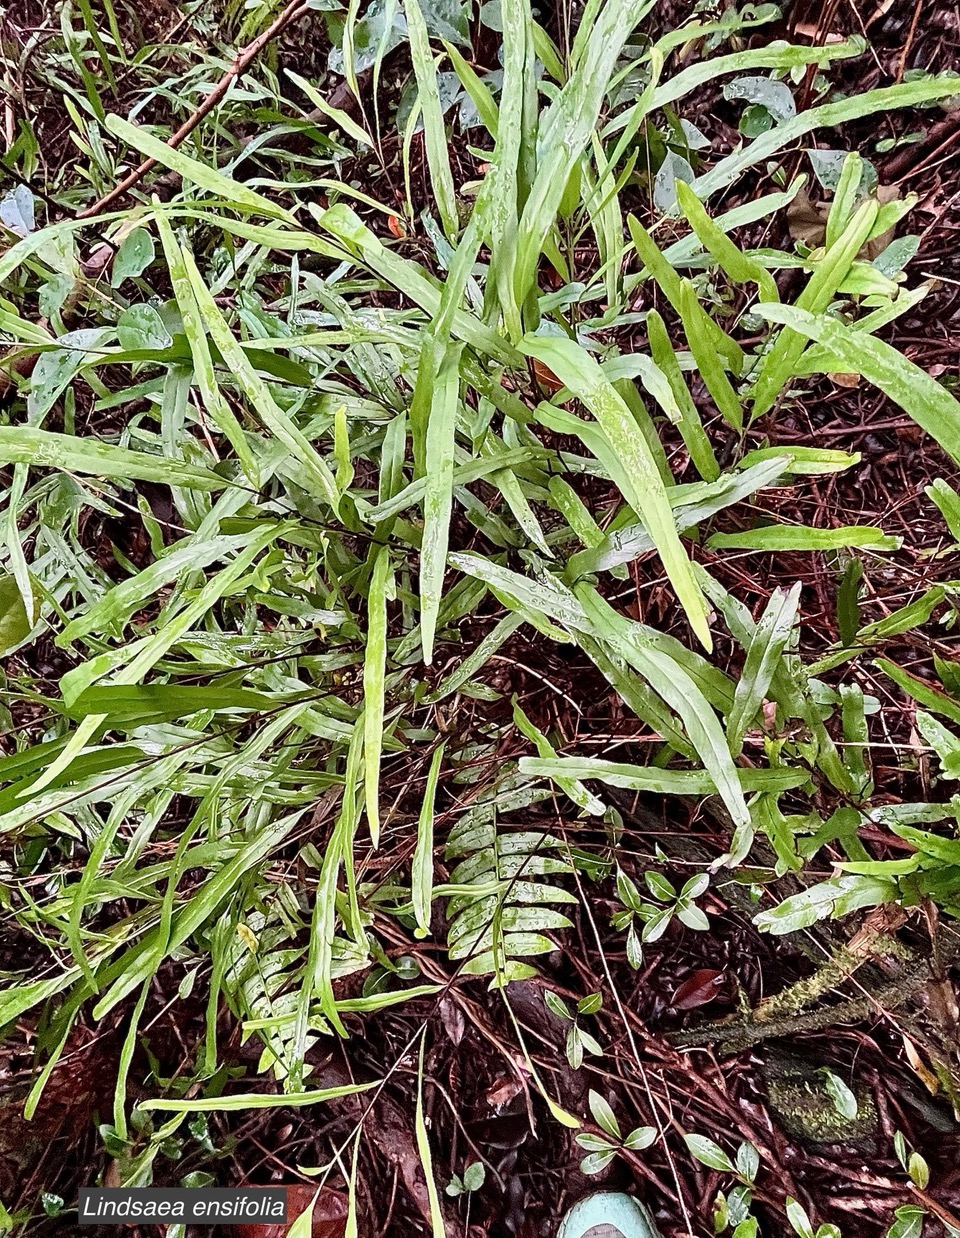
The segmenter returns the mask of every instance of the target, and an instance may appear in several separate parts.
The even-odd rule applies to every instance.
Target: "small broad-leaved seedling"
[[[648,1126],[637,1127],[624,1135],[612,1108],[607,1100],[598,1092],[592,1089],[588,1093],[589,1108],[594,1121],[599,1128],[599,1132],[584,1132],[576,1135],[576,1143],[589,1154],[580,1161],[580,1168],[583,1173],[591,1175],[600,1173],[622,1151],[638,1152],[650,1146],[657,1137],[656,1127]]]
[[[599,992],[588,995],[577,1002],[575,1012],[571,1012],[566,1002],[551,990],[547,990],[544,995],[545,1004],[552,1013],[570,1024],[566,1037],[565,1050],[568,1062],[572,1069],[579,1069],[582,1065],[585,1053],[595,1056],[602,1056],[603,1048],[592,1034],[582,1027],[580,1019],[597,1013],[602,1005],[602,996]]]

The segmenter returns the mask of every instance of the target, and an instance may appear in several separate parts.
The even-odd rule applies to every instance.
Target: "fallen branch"
[[[175,150],[224,98],[231,84],[243,74],[258,54],[292,22],[307,12],[309,7],[305,0],[292,0],[270,26],[238,53],[230,67],[215,87],[179,129],[169,139],[166,146]],[[152,158],[147,158],[108,193],[78,214],[78,218],[83,219],[94,217],[125,196],[158,162]]]
[[[929,969],[923,967],[862,998],[850,999],[806,1013],[794,1014],[764,1022],[743,1021],[737,1019],[669,1034],[666,1039],[677,1048],[686,1049],[721,1044],[725,1053],[738,1052],[767,1040],[856,1023],[871,1017],[895,1009],[920,989],[929,980]]]

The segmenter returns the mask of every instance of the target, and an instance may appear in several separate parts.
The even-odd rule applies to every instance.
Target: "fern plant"
[[[501,812],[516,811],[548,798],[549,792],[533,787],[521,775],[513,774],[501,781],[461,818],[450,834],[445,847],[446,860],[459,860],[449,875],[451,894],[446,904],[448,954],[465,975],[492,975],[497,986],[536,974],[536,969],[525,960],[557,949],[557,941],[546,934],[572,926],[570,919],[557,908],[578,902],[575,895],[552,879],[573,874],[574,863],[566,842],[547,832],[507,829],[498,823]]]
[[[856,456],[805,446],[746,452],[741,431],[811,374],[846,371],[873,381],[960,461],[957,401],[874,333],[923,295],[903,288],[898,264],[864,257],[911,205],[878,201],[856,156],[845,163],[819,248],[796,254],[738,246],[731,235],[788,207],[800,180],[717,213],[710,202],[819,128],[952,95],[957,81],[928,77],[814,105],[712,163],[680,156],[673,117],[704,84],[759,71],[781,84],[863,50],[857,41],[812,48],[771,43],[667,67],[679,46],[711,47],[773,12],[695,19],[643,43],[633,40],[653,2],[590,2],[569,49],[557,48],[525,2],[504,5],[502,75],[484,79],[449,42],[442,49],[487,132],[481,179],[456,192],[430,26],[416,0],[404,9],[416,90],[403,158],[420,123],[435,208],[420,247],[403,244],[416,212],[378,201],[339,175],[339,152],[317,184],[286,176],[235,140],[225,165],[221,124],[197,132],[189,151],[165,143],[152,125],[87,107],[88,74],[67,108],[90,184],[141,155],[183,180],[183,191],[97,222],[123,257],[110,290],[82,273],[77,238],[89,223],[70,219],[35,229],[18,206],[20,239],[0,256],[0,330],[14,360],[11,422],[0,427],[0,463],[12,470],[3,500],[3,652],[19,653],[50,632],[72,665],[56,686],[21,670],[11,689],[33,709],[21,750],[1,756],[0,829],[17,847],[13,917],[51,955],[50,973],[13,977],[0,1001],[4,1025],[48,1004],[50,1070],[83,1008],[102,1019],[166,970],[219,953],[217,974],[237,1014],[266,1037],[264,1064],[298,1089],[312,1035],[345,1030],[335,978],[376,951],[367,873],[374,849],[396,844],[396,767],[435,752],[461,701],[497,698],[481,674],[519,626],[580,650],[663,744],[649,764],[623,767],[556,751],[533,727],[519,783],[457,821],[447,840],[452,890],[432,885],[433,793],[448,767],[433,766],[404,913],[424,935],[434,897],[448,899],[450,958],[498,983],[524,975],[566,926],[576,856],[561,835],[501,825],[510,805],[533,804],[550,778],[576,808],[602,818],[606,805],[585,781],[721,801],[732,827],[727,864],[743,859],[758,828],[772,840],[782,868],[795,868],[832,831],[855,854],[857,817],[783,811],[781,796],[821,784],[844,811],[871,812],[865,697],[830,689],[794,655],[795,597],[785,591],[758,622],[693,562],[686,542],[761,490],[856,464]],[[813,529],[777,524],[707,533],[706,550],[888,553],[897,543],[878,528]],[[628,616],[604,594],[610,578],[654,553],[692,638],[684,641]],[[264,916],[264,889],[303,855],[307,833],[316,876],[291,927]],[[83,536],[88,524],[119,525],[135,515],[147,547],[136,559],[113,543],[108,573]],[[747,672],[736,682],[713,653],[714,608],[746,654]],[[380,139],[343,110],[325,116],[370,159]],[[670,423],[688,449],[694,479],[679,485],[661,438]],[[718,315],[711,280],[749,290],[749,315]],[[343,27],[344,75],[356,94],[355,5]],[[301,112],[268,72],[259,84],[281,114]],[[592,512],[580,494],[584,477],[604,486],[611,510]],[[804,285],[794,305],[782,303],[776,275],[798,270]],[[495,625],[467,652],[460,633],[493,609]],[[662,219],[623,217],[645,190]],[[640,315],[649,346],[621,352]],[[694,370],[709,394],[708,418],[692,396]],[[583,271],[580,240],[590,234],[599,259]],[[108,422],[78,415],[77,391]],[[883,634],[855,626],[863,649]],[[663,313],[645,304],[657,286]]]
[[[298,1045],[298,1013],[304,980],[305,952],[287,917],[270,916],[262,912],[252,912],[241,923],[228,916],[217,925],[212,951],[215,967],[220,971],[222,988],[230,1008],[241,1023],[243,1041],[256,1034],[264,1045],[257,1069],[259,1074],[271,1074],[281,1083],[293,1075],[310,1075],[303,1065],[302,1054],[310,1050],[319,1035],[331,1034],[333,1030],[316,1005],[311,1007],[309,1018],[310,1029],[302,1052]],[[333,950],[332,978],[339,979],[370,968],[370,955],[352,942],[338,938]]]

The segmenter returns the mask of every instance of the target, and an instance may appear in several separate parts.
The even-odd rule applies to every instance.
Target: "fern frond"
[[[446,850],[447,859],[462,857],[450,875],[450,884],[459,890],[447,903],[449,957],[455,961],[464,960],[460,971],[473,975],[494,975],[494,986],[538,974],[535,968],[523,960],[555,950],[558,944],[547,933],[572,926],[570,919],[555,905],[576,904],[576,896],[562,887],[536,878],[568,876],[574,871],[565,842],[549,833],[498,827],[498,810],[509,811],[545,799],[549,793],[524,784],[523,777],[511,776],[466,814],[451,833]],[[476,893],[463,892],[463,887],[476,887]]]
[[[291,1075],[305,1077],[310,1069],[294,1052],[298,1000],[303,980],[305,953],[303,946],[295,943],[290,926],[256,911],[237,926],[231,921],[221,922],[224,956],[222,988],[230,1009],[242,1023],[243,1042],[257,1034],[264,1046],[257,1070],[262,1073],[270,1071],[280,1083]],[[332,976],[338,979],[369,967],[370,956],[353,942],[339,938],[334,943]],[[315,1043],[319,1035],[331,1034],[332,1029],[317,1008],[311,1010],[307,1049]]]

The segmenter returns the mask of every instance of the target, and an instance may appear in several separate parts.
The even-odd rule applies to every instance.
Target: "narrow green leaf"
[[[643,521],[652,538],[693,630],[707,649],[711,648],[706,606],[676,529],[666,491],[651,453],[623,399],[606,379],[597,363],[573,341],[556,337],[526,336],[522,343],[523,351],[544,363],[591,410],[611,448],[621,459],[628,481],[624,496]]]
[[[443,291],[419,264],[409,259],[401,258],[385,247],[368,227],[342,202],[326,210],[316,212],[318,223],[346,247],[349,252],[355,251],[362,262],[402,292],[434,318],[439,314]],[[522,364],[522,358],[502,336],[469,313],[459,310],[453,315],[452,334],[506,365]]]
[[[57,645],[66,649],[73,642],[91,633],[102,635],[123,630],[133,614],[166,585],[200,571],[242,549],[248,540],[247,536],[216,536],[204,538],[199,536],[185,538],[145,568],[110,588],[92,604],[69,621],[56,639]]]
[[[955,542],[960,542],[960,496],[955,489],[942,479],[936,479],[931,485],[925,488],[926,496],[938,507],[951,535]]]
[[[576,805],[595,816],[602,816],[606,810],[604,803],[591,793],[578,780],[566,778],[562,772],[555,776],[556,783]],[[516,700],[513,702],[513,716],[514,722],[525,736],[536,745],[540,758],[557,763],[557,754],[547,738],[526,715]]]
[[[450,166],[443,114],[439,93],[436,66],[430,49],[428,32],[418,0],[405,0],[410,49],[418,88],[423,122],[427,161],[438,210],[447,237],[452,241],[459,232],[459,225],[456,195]]]
[[[956,93],[956,82],[950,78],[940,76],[854,94],[836,102],[808,109],[789,121],[775,126],[742,149],[725,158],[693,183],[693,190],[702,201],[732,184],[744,170],[761,162],[806,134],[818,129],[840,126],[851,120],[898,108],[908,108]],[[858,49],[853,49],[846,54],[858,54]]]
[[[716,481],[674,487],[668,493],[678,530],[685,535],[717,513],[742,501],[759,490],[776,484],[781,479],[786,461],[773,455],[736,473],[721,474]],[[627,562],[654,549],[653,541],[642,524],[630,524],[615,528],[591,550],[579,552],[571,557],[569,570],[580,575],[609,570],[618,564]]]
[[[774,591],[756,627],[749,647],[743,672],[737,684],[733,708],[727,718],[727,736],[731,753],[735,756],[741,752],[745,735],[763,703],[789,640],[796,619],[801,586],[797,583],[788,591],[778,589]]]
[[[289,1107],[298,1108],[360,1094],[382,1086],[380,1080],[367,1083],[343,1085],[325,1089],[274,1094],[268,1093],[237,1094],[226,1096],[188,1100],[171,1100],[160,1098],[152,1098],[139,1102],[138,1107],[143,1110],[184,1113],[199,1112],[242,1112],[252,1110]]]
[[[748,468],[760,461],[776,457],[781,458],[784,462],[784,472],[794,474],[824,474],[842,471],[859,463],[861,458],[860,453],[790,444],[779,446],[755,449],[744,455],[740,461],[740,468]]]
[[[496,146],[493,157],[497,181],[491,224],[491,275],[496,286],[497,298],[509,338],[517,341],[523,333],[516,277],[518,227],[520,215],[529,186],[527,162],[534,157],[528,129],[533,101],[530,96],[533,72],[532,19],[528,0],[520,0],[501,8],[503,81],[496,124]]]
[[[430,1214],[432,1238],[446,1238],[447,1233],[434,1171],[431,1151],[424,1113],[423,1095],[425,1036],[421,1036],[417,1080],[417,1097],[415,1117],[415,1133],[416,1143],[426,1187]]]
[[[949,719],[956,724],[960,724],[960,703],[925,680],[911,674],[888,659],[881,657],[876,659],[876,665],[897,684],[912,699],[929,710]]]
[[[449,57],[454,70],[477,111],[478,116],[492,138],[496,141],[498,137],[499,121],[499,109],[488,87],[462,55],[456,47],[444,40],[443,45]],[[514,11],[511,6],[507,13]]]
[[[707,325],[711,321],[701,305],[691,282],[683,278],[680,282],[679,308],[686,336],[702,379],[722,416],[736,430],[741,430],[743,425],[743,413],[740,400],[725,373]]]
[[[595,779],[611,786],[660,794],[703,796],[715,793],[715,783],[711,774],[703,770],[684,770],[617,763],[598,758],[561,757],[545,758],[521,757],[519,769],[532,776],[556,779],[560,786],[560,780],[582,780]],[[809,774],[803,770],[787,768],[757,769],[737,767],[736,773],[742,791],[785,791],[801,786],[809,781]]]
[[[265,383],[253,367],[245,351],[238,343],[195,265],[188,266],[188,273],[199,310],[209,333],[239,386],[267,428],[304,467],[317,484],[320,492],[335,512],[339,512],[341,497],[334,478],[328,467],[290,417],[277,404]]]
[[[762,300],[776,303],[779,299],[777,287],[771,275],[761,264],[743,252],[711,218],[694,191],[689,185],[678,178],[676,183],[677,199],[683,213],[703,245],[732,280],[739,283],[756,283]]]
[[[681,718],[691,743],[708,771],[736,826],[748,824],[750,817],[728,747],[718,720],[705,696],[680,664],[645,642],[637,624],[618,614],[588,584],[582,583],[574,590],[597,636],[612,645],[616,653],[636,669],[658,694]]]
[[[18,584],[14,576],[3,572],[0,576],[0,657],[5,657],[17,648],[28,636],[33,626],[29,616]]]
[[[243,430],[220,391],[209,349],[206,327],[192,289],[202,279],[191,254],[178,245],[168,221],[162,213],[157,213],[156,223],[169,269],[172,284],[193,360],[194,372],[207,412],[233,447],[248,479],[255,489],[259,488],[259,471]]]
[[[861,624],[859,603],[860,585],[863,575],[863,561],[858,557],[851,557],[844,571],[837,591],[836,614],[840,641],[843,646],[850,646],[854,644]]]
[[[764,304],[757,307],[758,311],[771,321],[781,323],[799,333],[826,345],[830,352],[841,358],[845,369],[853,373],[861,374],[902,407],[956,462],[960,464],[960,404],[940,383],[889,344],[848,328],[832,317],[805,311],[797,307]]]
[[[715,533],[708,539],[707,546],[710,550],[729,549],[755,550],[760,552],[789,551],[824,551],[858,547],[882,551],[897,550],[903,539],[886,535],[881,529],[869,526],[850,526],[828,529],[819,529],[795,526],[773,525],[735,533]]]
[[[646,323],[652,356],[657,365],[665,375],[672,391],[680,416],[677,425],[694,465],[705,480],[713,481],[721,474],[711,443],[703,429],[699,414],[686,383],[663,319],[654,308],[648,312]]]
[[[69,718],[79,720],[92,714],[103,716],[112,727],[120,728],[145,719],[172,719],[186,716],[205,709],[213,711],[267,712],[283,703],[285,698],[250,689],[179,684],[122,685],[114,684],[98,684],[81,692],[67,704],[64,711]]]
[[[380,769],[383,739],[385,688],[385,672],[387,652],[387,601],[395,594],[389,549],[382,545],[375,554],[369,587],[367,604],[368,626],[363,668],[365,805],[373,846],[378,846],[380,829],[379,798]]]
[[[286,68],[286,74],[304,93],[317,110],[331,119],[353,139],[365,147],[374,149],[374,143],[369,135],[347,112],[330,104],[322,93],[309,82],[291,69]]]
[[[808,311],[812,314],[821,314],[827,307],[842,284],[874,224],[878,209],[876,201],[871,199],[863,203],[832,247],[824,254],[790,312]],[[757,417],[770,409],[796,370],[806,344],[803,333],[789,329],[781,332],[762,360],[752,392],[753,416]],[[765,304],[757,307],[759,312],[772,321],[785,322],[784,318],[766,310],[770,308]]]
[[[629,229],[638,257],[660,287],[671,306],[683,319],[682,280],[674,266],[673,247],[665,253],[660,250],[653,238],[636,217],[631,215],[627,219]],[[727,361],[728,367],[740,374],[743,366],[743,353],[739,346],[702,309],[695,297],[696,306],[689,324],[685,321],[683,325],[689,341],[691,332],[698,341],[702,339]]]
[[[187,181],[214,194],[230,205],[290,223],[297,227],[295,216],[261,195],[206,164],[192,158],[179,149],[172,148],[145,129],[113,114],[106,117],[106,129],[141,153],[182,176]]]
[[[265,525],[245,546],[230,563],[199,589],[193,599],[158,631],[124,649],[125,664],[113,674],[113,684],[117,686],[135,686],[197,621],[228,591],[233,583],[245,573],[266,546],[276,540],[283,528],[282,524],[273,523]],[[78,756],[106,719],[101,713],[86,716],[75,729],[61,752],[23,794],[32,796],[55,780]],[[60,683],[64,698],[68,702],[74,699],[73,683],[84,683],[78,674],[88,675],[93,668],[88,664],[68,673]]]
[[[98,440],[24,427],[0,427],[0,464],[20,463],[125,481],[140,480],[152,481],[160,484],[207,491],[226,488],[233,483],[210,470],[105,443]]]
[[[895,881],[852,874],[830,879],[788,898],[775,907],[754,917],[754,923],[760,931],[778,935],[796,932],[809,927],[823,919],[843,915],[862,908],[895,901],[898,893]]]
[[[553,153],[557,157],[543,159],[539,164],[519,224],[515,278],[516,302],[522,305],[534,281],[537,266],[549,231],[553,227],[570,174],[587,145],[594,130],[618,58],[630,32],[652,6],[653,0],[610,0],[598,11],[595,23],[581,24],[578,34],[583,50],[569,79],[541,119],[538,140],[539,149]]]
[[[845,160],[826,222],[825,244],[828,249],[837,241],[853,216],[857,202],[857,192],[860,186],[863,170],[863,160],[857,152],[850,152]],[[779,297],[762,296],[763,300],[772,301],[779,300]]]
[[[429,935],[432,912],[434,859],[434,819],[436,792],[446,745],[440,744],[433,754],[427,778],[418,824],[417,841],[411,866],[411,896],[417,928],[416,935],[420,939]]]
[[[420,567],[421,639],[424,663],[432,664],[437,619],[443,590],[453,498],[453,475],[456,423],[459,403],[459,363],[463,345],[454,344],[447,349],[437,374],[426,432],[426,486],[423,503],[424,520]]]

